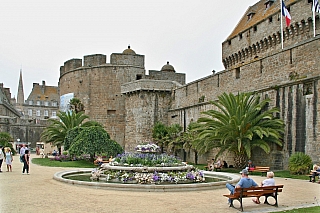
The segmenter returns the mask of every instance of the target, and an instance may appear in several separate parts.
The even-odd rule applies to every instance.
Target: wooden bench
[[[243,207],[242,200],[243,198],[258,197],[265,196],[265,199],[264,204],[266,204],[278,207],[278,202],[277,198],[279,192],[282,192],[283,186],[284,185],[277,185],[275,186],[256,187],[244,188],[235,188],[234,194],[232,195],[222,195],[229,198],[230,198],[231,202],[229,207],[232,207],[239,210],[243,211]],[[236,208],[233,203],[234,200],[238,200],[240,204],[240,208]],[[275,201],[275,203],[274,204],[270,204],[268,201],[268,197],[273,197]]]
[[[266,176],[267,172],[268,172],[270,171],[270,167],[268,167],[256,166],[254,170],[250,170],[249,172],[261,172],[261,176]]]

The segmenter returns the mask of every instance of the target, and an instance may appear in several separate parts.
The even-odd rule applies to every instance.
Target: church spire
[[[18,86],[17,102],[18,105],[23,105],[24,101],[24,95],[23,86],[22,73],[22,69],[20,69],[19,85]]]

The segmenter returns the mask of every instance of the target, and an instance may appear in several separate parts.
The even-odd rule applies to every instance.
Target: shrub
[[[309,170],[312,165],[312,162],[311,157],[301,152],[297,152],[289,157],[289,167],[290,173],[295,174],[305,174],[309,173]]]

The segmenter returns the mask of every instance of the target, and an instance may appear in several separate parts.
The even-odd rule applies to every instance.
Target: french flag
[[[285,17],[286,21],[286,27],[290,26],[291,18],[290,14],[285,5],[283,1],[282,2],[282,15]]]

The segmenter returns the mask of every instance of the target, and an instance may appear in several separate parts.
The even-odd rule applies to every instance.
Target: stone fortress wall
[[[81,59],[72,59],[68,61],[61,67],[60,72],[59,86],[61,95],[71,92],[84,103],[86,111],[90,118],[102,123],[113,139],[120,143],[127,151],[131,151],[139,143],[151,140],[153,124],[157,121],[161,121],[168,125],[178,123],[186,130],[189,123],[196,120],[201,116],[201,112],[212,108],[208,101],[215,99],[224,92],[231,93],[254,91],[258,92],[262,98],[268,98],[272,100],[269,107],[279,107],[281,111],[278,115],[285,120],[286,128],[283,147],[272,146],[272,153],[268,155],[258,150],[254,151],[252,158],[256,165],[267,165],[274,169],[282,169],[288,166],[288,158],[293,152],[301,151],[310,155],[314,162],[320,162],[320,145],[317,141],[318,137],[319,121],[318,115],[319,107],[318,100],[319,62],[320,36],[313,37],[311,4],[306,0],[288,0],[284,2],[289,7],[292,18],[292,22],[290,28],[284,28],[284,49],[281,48],[280,15],[279,1],[260,1],[250,7],[231,34],[222,45],[222,61],[225,67],[224,71],[218,72],[185,85],[185,74],[175,72],[174,68],[168,63],[159,71],[149,71],[149,75],[145,75],[144,60],[144,55],[138,55],[129,48],[120,53],[115,53],[111,55],[110,63],[106,63],[106,55],[95,55],[85,56],[83,65]],[[204,163],[215,155],[215,151],[203,156],[196,156],[192,152],[187,154],[187,161],[193,161],[198,157],[198,163]],[[231,155],[227,153],[221,157],[232,165],[233,160]],[[319,17],[316,21],[316,28],[319,33]]]
[[[269,97],[272,101],[268,107],[279,107],[281,111],[279,116],[285,120],[286,126],[286,132],[284,136],[284,147],[274,147],[272,152],[269,156],[256,149],[253,158],[256,165],[272,165],[276,169],[286,168],[288,164],[288,157],[296,151],[305,152],[311,156],[314,162],[320,162],[320,146],[318,140],[319,119],[317,115],[319,110],[318,98],[319,62],[320,36],[313,37],[313,29],[309,19],[312,14],[308,1],[286,1],[291,3],[285,5],[290,6],[291,16],[294,17],[291,27],[285,29],[284,50],[281,49],[281,39],[271,35],[279,35],[279,28],[273,25],[280,25],[276,18],[272,18],[277,23],[269,23],[269,17],[255,24],[257,30],[253,33],[253,28],[249,27],[228,38],[223,44],[223,60],[226,70],[188,84],[175,90],[172,106],[169,115],[169,123],[179,123],[185,127],[192,121],[196,121],[202,112],[212,108],[208,100],[216,100],[223,92],[234,93],[248,91],[256,91],[260,93],[262,98]],[[273,9],[275,13],[269,16],[278,17],[281,9],[277,6]],[[317,17],[316,22],[317,29],[319,33],[319,20]],[[242,39],[239,39],[239,34],[242,34]],[[233,159],[227,158],[231,163]],[[256,4],[264,3],[264,0]],[[205,97],[203,102],[201,97]]]
[[[106,63],[106,56],[100,54],[84,56],[83,64],[81,59],[72,59],[67,61],[60,68],[60,77],[59,81],[60,95],[70,93],[74,93],[74,97],[79,98],[85,106],[85,112],[90,118],[101,123],[113,139],[123,146],[128,151],[134,149],[134,144],[141,144],[146,138],[150,139],[150,129],[158,119],[167,123],[167,114],[171,91],[181,85],[177,82],[169,81],[164,79],[177,79],[180,83],[185,83],[185,74],[164,72],[158,72],[163,74],[145,75],[144,60],[144,56],[136,54],[130,47],[121,53],[115,53],[111,54],[110,63]],[[162,80],[161,82],[156,80]]]

